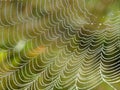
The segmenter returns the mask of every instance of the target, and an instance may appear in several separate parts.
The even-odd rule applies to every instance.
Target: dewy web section
[[[120,9],[120,0],[0,0],[0,90],[119,90],[120,88]]]

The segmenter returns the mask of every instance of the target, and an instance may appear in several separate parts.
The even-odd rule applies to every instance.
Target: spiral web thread
[[[115,90],[118,89],[112,84],[117,83],[119,84],[120,80],[120,26],[119,28],[120,22],[120,17],[119,13],[115,16],[110,16],[108,20],[104,23],[100,23],[94,28],[88,28],[96,24],[91,21],[90,17],[97,17],[90,13],[86,6],[86,0],[30,0],[22,1],[18,0],[14,1],[0,1],[0,49],[0,90],[90,90],[94,88],[104,81],[106,83]]]

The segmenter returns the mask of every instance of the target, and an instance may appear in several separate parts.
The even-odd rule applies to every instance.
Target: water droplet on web
[[[93,23],[90,24],[93,25]]]
[[[102,24],[103,23],[99,23],[100,27]]]

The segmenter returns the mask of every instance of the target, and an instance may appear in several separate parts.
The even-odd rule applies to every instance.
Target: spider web
[[[89,6],[89,2],[86,0],[30,0],[23,1],[1,1],[0,8],[1,6],[0,15],[0,75],[0,90],[90,90],[96,87],[103,82],[107,83],[109,86],[115,90],[117,90],[117,88],[114,84],[118,83],[119,85],[120,79],[120,26],[119,28],[120,22],[120,12],[116,12],[113,14],[108,14],[107,19],[103,22],[95,22],[100,17],[90,12]],[[93,1],[96,3],[95,0],[90,0]]]

